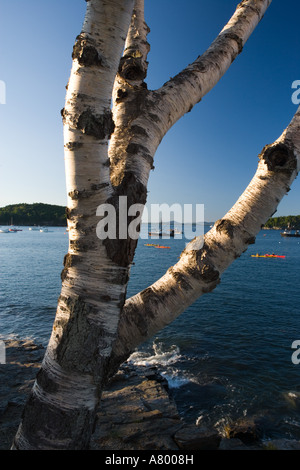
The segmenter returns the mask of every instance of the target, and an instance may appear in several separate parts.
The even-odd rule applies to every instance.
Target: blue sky
[[[231,207],[252,178],[257,166],[257,157],[264,145],[272,143],[289,123],[297,108],[291,101],[293,80],[300,80],[299,57],[299,25],[300,5],[298,0],[274,0],[265,16],[230,69],[218,84],[191,112],[187,114],[171,129],[162,142],[155,156],[155,170],[150,175],[148,203],[204,204],[206,220],[212,221],[223,216]],[[6,104],[0,104],[1,137],[0,142],[0,206],[22,202],[39,202],[66,205],[62,126],[60,111],[64,106],[65,88],[70,74],[72,49],[76,37],[80,32],[86,5],[84,0],[54,0],[50,1],[30,0],[0,1],[1,8],[0,31],[2,48],[0,58],[0,80],[6,84]],[[186,0],[145,0],[146,20],[151,30],[148,37],[151,47],[149,56],[148,89],[157,88],[191,62],[206,49],[232,15],[238,2],[233,0]],[[280,204],[276,215],[300,214],[299,202],[300,186],[299,177],[294,183],[290,192]]]

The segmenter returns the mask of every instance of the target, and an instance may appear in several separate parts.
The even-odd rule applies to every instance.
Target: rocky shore
[[[226,437],[222,436],[216,431],[185,423],[179,415],[175,404],[169,391],[167,382],[159,375],[155,369],[135,368],[126,363],[114,377],[103,394],[101,405],[97,414],[97,422],[90,446],[90,450],[228,450],[300,450],[300,441],[282,439],[265,442],[261,441],[261,428],[256,422],[245,421],[236,424],[229,429]],[[11,340],[6,342],[6,364],[0,364],[0,450],[9,450],[20,421],[22,412],[27,396],[30,391],[45,351],[43,347],[35,344],[31,341],[17,341]]]

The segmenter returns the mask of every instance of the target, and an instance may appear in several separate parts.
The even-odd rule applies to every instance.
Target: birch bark
[[[17,449],[87,449],[102,388],[108,377],[138,344],[171,321],[200,295],[215,288],[224,269],[251,243],[260,227],[271,214],[298,170],[297,163],[299,142],[295,142],[295,129],[298,125],[298,117],[277,142],[263,150],[257,173],[239,201],[205,238],[203,247],[201,240],[193,240],[177,265],[170,268],[162,279],[127,302],[123,310],[130,268],[137,242],[133,238],[100,240],[97,236],[97,206],[110,203],[120,213],[119,196],[127,196],[127,206],[146,203],[147,183],[157,147],[168,130],[182,115],[190,110],[219,80],[239,53],[269,6],[272,0],[243,0],[230,20],[206,52],[182,72],[155,91],[148,90],[146,85],[148,44],[147,37],[149,30],[144,20],[144,0],[88,0],[85,22],[73,50],[73,63],[63,115],[68,199],[67,211],[70,241],[62,277],[62,288],[50,342],[40,371],[28,402],[13,447]],[[132,221],[128,216],[127,225]]]
[[[154,155],[161,141],[170,128],[175,124],[177,120],[192,109],[217,83],[226,72],[231,64],[242,51],[244,45],[264,15],[272,0],[245,0],[238,4],[236,11],[223,29],[204,54],[200,56],[189,66],[157,90],[148,90],[147,85],[144,80],[147,72],[147,55],[149,48],[147,41],[148,28],[144,21],[143,1],[139,0],[135,6],[135,12],[127,40],[126,47],[115,82],[113,97],[113,112],[115,127],[110,146],[111,176],[112,184],[121,188],[121,183],[127,186],[126,192],[130,203],[145,203],[149,175],[154,163]]]
[[[259,163],[255,174],[247,188],[234,205],[223,218],[217,221],[212,229],[203,237],[197,237],[189,243],[181,255],[178,263],[170,268],[159,280],[141,292],[126,301],[120,320],[117,339],[114,345],[110,369],[111,373],[132,353],[134,349],[170,323],[198,298],[202,295],[211,291],[218,285],[222,273],[229,267],[231,263],[247,250],[249,245],[255,243],[255,237],[267,221],[275,212],[280,201],[288,192],[300,169],[300,106],[290,124],[273,144],[265,146],[259,156]]]
[[[87,447],[94,424],[95,412],[100,396],[112,342],[116,335],[120,308],[123,304],[128,276],[128,267],[118,265],[111,260],[101,240],[97,236],[95,228],[100,219],[96,215],[97,207],[108,199],[113,191],[110,181],[108,150],[108,141],[114,128],[110,107],[113,85],[132,15],[134,0],[113,0],[109,1],[89,0],[81,33],[77,38],[73,51],[73,63],[67,90],[65,107],[62,113],[64,125],[65,159],[68,199],[67,213],[69,232],[69,249],[64,261],[64,269],[62,273],[62,287],[51,337],[43,363],[26,406],[21,424],[14,441],[13,449],[83,449]]]

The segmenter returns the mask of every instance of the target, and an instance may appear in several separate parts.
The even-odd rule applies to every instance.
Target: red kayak
[[[170,247],[168,246],[164,246],[157,244],[145,244],[145,246],[150,246],[156,248],[166,249],[170,249]]]
[[[268,254],[262,255],[257,254],[255,255],[250,255],[253,257],[271,258],[285,258],[285,256],[283,255]]]

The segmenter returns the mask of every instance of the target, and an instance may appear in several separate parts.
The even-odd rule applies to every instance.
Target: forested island
[[[63,206],[40,203],[27,204],[25,203],[20,203],[18,204],[10,205],[0,208],[0,225],[33,226],[31,225],[46,226],[66,226],[66,208]]]
[[[290,215],[288,216],[274,217],[269,219],[267,223],[265,224],[264,228],[271,229],[288,229],[299,230],[300,228],[300,215],[294,216]]]

